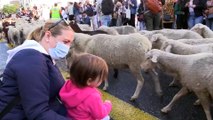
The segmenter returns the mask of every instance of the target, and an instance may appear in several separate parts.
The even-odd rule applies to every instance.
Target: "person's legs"
[[[153,23],[154,25],[153,24],[154,30],[159,30],[160,28],[160,13],[156,14],[154,14],[154,19]]]
[[[146,22],[143,21],[139,22],[139,30],[145,30],[146,29],[145,24],[145,23]]]
[[[188,19],[188,28],[191,29],[195,24],[195,19],[194,15],[190,15]]]
[[[135,14],[131,14],[131,18],[129,24],[130,25],[134,27],[135,27]]]
[[[94,15],[93,18],[93,28],[94,30],[98,29],[98,20],[97,15]]]
[[[74,20],[74,15],[69,15],[69,19],[70,21]]]
[[[108,27],[110,25],[111,21],[111,15],[107,15],[107,21]]]
[[[108,26],[107,19],[106,15],[102,15],[104,16],[101,16],[101,25]]]
[[[145,26],[146,24],[146,29],[150,31],[153,30],[153,17],[151,12],[148,12],[144,14]]]
[[[213,19],[210,19],[210,29],[213,30]]]
[[[101,24],[105,26],[109,26],[111,21],[110,15],[103,15],[101,18]]]
[[[203,21],[203,16],[198,16],[200,17],[195,17],[195,24],[202,23]]]
[[[182,25],[183,23],[182,28],[184,29],[188,29],[187,18],[189,17],[186,15],[182,15],[182,23],[183,21]]]
[[[182,22],[181,18],[182,20],[181,15],[177,15],[176,22],[176,27],[177,29],[181,29],[182,27],[182,23],[181,20]]]
[[[211,30],[211,23],[209,19],[207,17],[205,20],[206,24],[206,26],[208,26]]]

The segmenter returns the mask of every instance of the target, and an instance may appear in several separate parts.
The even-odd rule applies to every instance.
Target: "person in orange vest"
[[[50,13],[50,18],[53,19],[61,19],[61,10],[58,6],[56,2],[54,5],[55,6],[51,8]]]

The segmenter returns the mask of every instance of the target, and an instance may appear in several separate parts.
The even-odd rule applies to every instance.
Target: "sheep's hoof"
[[[103,87],[103,90],[106,91],[107,89],[107,87]]]
[[[166,107],[165,107],[161,109],[161,112],[163,113],[167,113],[172,109],[170,109]]]
[[[161,91],[156,93],[158,94],[157,95],[160,97],[164,96],[163,95],[163,92]]]
[[[177,84],[175,82],[171,82],[169,85],[169,87],[177,87]]]
[[[197,100],[192,104],[196,106],[201,105],[199,98],[198,100]]]
[[[133,96],[132,96],[130,100],[131,101],[133,102],[134,101],[138,98]]]

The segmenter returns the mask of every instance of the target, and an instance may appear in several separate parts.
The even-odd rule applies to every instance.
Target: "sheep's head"
[[[74,39],[72,44],[72,48],[75,48],[75,50],[80,52],[84,52],[86,47],[85,47],[88,43],[90,40],[91,36],[86,34],[79,33],[75,33],[74,35]]]
[[[153,49],[151,50],[145,54],[145,61],[142,65],[142,67],[144,71],[148,71],[153,69],[157,67],[155,66],[158,64],[156,64],[158,61],[158,55],[159,57],[158,50],[157,49]]]
[[[195,25],[194,25],[190,30],[195,32],[201,35],[202,35],[204,30],[206,26],[200,23],[199,23]]]
[[[72,43],[68,53],[66,57],[66,64],[69,69],[71,65],[73,60],[76,56],[77,54],[85,52],[85,49],[90,37],[90,36],[85,34],[75,33],[73,42]]]
[[[152,48],[155,49],[160,49],[161,45],[162,45],[162,41],[165,41],[167,38],[161,34],[157,33],[159,34],[155,34],[151,36],[150,40],[152,44]]]
[[[171,52],[172,46],[173,45],[170,45],[168,41],[164,41],[166,42],[163,42],[161,47],[160,50],[168,52]]]

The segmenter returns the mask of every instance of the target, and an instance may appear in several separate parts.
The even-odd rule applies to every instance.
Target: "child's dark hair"
[[[91,54],[85,53],[78,56],[74,59],[72,64],[70,68],[70,75],[71,79],[75,85],[76,84],[79,87],[83,87],[87,86],[87,81],[90,77],[93,81],[94,80],[98,77],[100,77],[99,80],[102,81],[106,80],[108,75],[108,67],[105,61],[101,58],[97,56]]]

